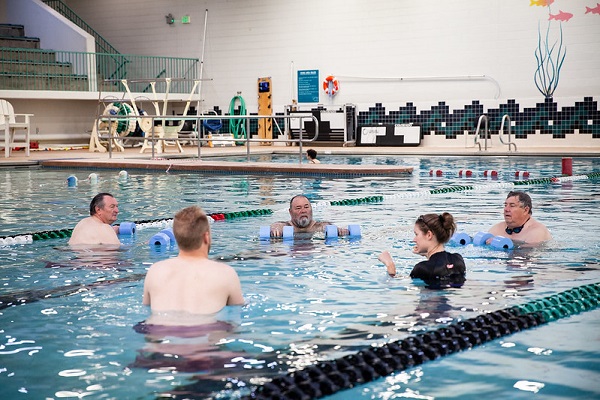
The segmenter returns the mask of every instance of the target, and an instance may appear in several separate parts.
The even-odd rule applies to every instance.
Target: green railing
[[[129,81],[154,79],[164,77],[174,78],[197,79],[199,59],[116,54],[112,53],[93,53],[28,49],[0,48],[0,90],[36,90],[121,92],[125,90],[120,80],[125,78]],[[189,93],[194,85],[189,81],[177,81],[172,84],[170,89],[171,93]],[[148,90],[148,82],[133,82],[129,84],[131,92],[143,92]],[[165,82],[156,83],[156,90],[162,93],[166,90]]]
[[[82,19],[70,8],[61,0],[43,0],[46,4],[61,14],[94,37],[96,44],[96,52],[100,53],[115,54],[121,54],[114,47],[97,32]]]
[[[95,30],[76,14],[73,10],[60,0],[43,0],[47,5],[55,10],[92,36],[95,41],[95,49],[97,53],[111,54],[120,55],[120,52],[115,48]],[[98,61],[104,71],[108,73],[108,66],[115,67],[108,75],[109,79],[122,79],[127,77],[122,73],[128,62],[127,58],[121,58],[117,57],[113,59],[103,59]],[[100,64],[107,61],[109,65],[102,65]],[[120,61],[120,63],[116,63],[116,61]]]
[[[122,55],[112,45],[82,19],[68,6],[60,0],[44,0],[45,3],[79,27],[94,37],[94,41],[96,42],[96,52],[98,53]],[[116,57],[112,59],[106,58],[98,60],[98,64],[103,71],[107,74],[108,79],[122,79],[126,78],[124,71],[126,64],[130,61],[126,58]]]

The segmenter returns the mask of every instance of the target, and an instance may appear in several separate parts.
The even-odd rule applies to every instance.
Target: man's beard
[[[310,222],[310,218],[307,216],[302,216],[304,217],[299,217],[296,222],[297,226],[301,228],[305,228],[309,226]]]

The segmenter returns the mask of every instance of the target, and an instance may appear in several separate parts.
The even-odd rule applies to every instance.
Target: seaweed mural
[[[560,27],[560,37],[551,47],[549,44],[549,34],[550,22],[546,31],[545,40],[542,40],[541,30],[538,26],[538,46],[535,52],[535,56],[537,63],[537,68],[534,75],[534,81],[538,90],[547,98],[551,98],[559,83],[560,73],[566,54],[566,49],[563,45],[563,41],[562,24]],[[558,43],[558,48],[556,47]]]
[[[561,11],[557,14],[552,15],[549,9],[554,0],[541,0],[536,3],[532,1],[531,5],[548,6],[549,16],[545,37],[542,37],[541,23],[538,23],[538,45],[535,51],[535,58],[537,63],[537,67],[534,76],[534,81],[537,88],[545,98],[552,98],[560,80],[560,72],[566,56],[566,47],[563,46],[563,37],[562,22],[566,22],[573,17],[573,14]],[[559,38],[550,45],[550,28],[553,20],[559,21]]]

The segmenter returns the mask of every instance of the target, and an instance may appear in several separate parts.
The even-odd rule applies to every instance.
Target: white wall
[[[40,38],[40,47],[44,49],[85,52],[95,52],[95,42],[92,36],[78,27],[53,10],[48,10],[46,6],[39,0],[5,0],[6,14],[5,20],[7,23],[24,25],[25,29],[25,36]]]
[[[448,0],[441,2],[408,0],[103,0],[65,0],[67,4],[123,54],[150,55],[201,58],[205,16],[208,9],[203,77],[213,79],[204,83],[202,91],[206,109],[218,106],[227,111],[231,98],[241,91],[250,112],[257,112],[257,78],[272,76],[274,112],[281,112],[294,97],[295,70],[319,69],[322,77],[334,73],[341,82],[341,91],[332,100],[322,92],[320,101],[323,105],[356,103],[360,112],[377,103],[382,103],[388,112],[412,101],[419,111],[426,110],[444,100],[451,110],[460,109],[478,99],[486,110],[514,98],[523,110],[544,100],[532,81],[537,63],[533,55],[538,42],[538,24],[544,35],[548,20],[548,8],[530,5],[530,0]],[[572,106],[586,96],[600,99],[600,81],[598,74],[600,59],[600,14],[585,13],[585,8],[595,6],[591,0],[555,0],[550,11],[556,15],[560,10],[575,14],[568,22],[562,23],[564,44],[567,53],[559,84],[554,96],[560,107]],[[34,122],[41,132],[55,133],[88,131],[94,119],[87,115],[97,108],[98,93],[78,93],[84,101],[79,104],[67,101],[65,108],[77,115],[77,123],[68,118],[55,118],[56,111],[37,102]],[[0,10],[5,9],[7,23],[24,23],[13,12],[24,4],[40,4],[38,0],[0,0]],[[36,31],[29,28],[32,19],[36,29],[46,29],[46,19],[32,11],[28,15],[27,34],[35,37]],[[43,96],[53,103],[72,98],[77,93],[53,92]],[[0,98],[27,99],[27,92],[1,91]],[[558,23],[553,20],[550,31],[552,42],[558,38]],[[483,76],[487,79],[426,79],[464,76]],[[166,25],[165,16],[171,12],[178,21],[172,26]],[[28,112],[26,101],[19,101],[19,112]],[[180,24],[182,15],[190,15],[191,24]],[[62,47],[51,45],[43,39],[43,47]],[[398,78],[426,78],[416,80]]]
[[[363,108],[381,102],[390,107],[408,102],[460,101],[472,99],[503,101],[507,99],[535,102],[544,99],[534,85],[533,76],[537,65],[534,54],[538,41],[538,23],[544,36],[548,21],[548,8],[530,5],[529,0],[450,0],[439,2],[396,0],[174,0],[106,0],[99,2],[68,0],[67,4],[122,53],[201,58],[205,12],[208,8],[204,77],[214,79],[204,84],[203,95],[208,106],[218,105],[225,110],[236,91],[241,91],[251,112],[257,109],[256,78],[270,76],[273,80],[273,100],[275,111],[279,111],[295,97],[292,69],[319,69],[322,77],[332,73],[339,78],[342,90],[332,99],[321,93],[321,103],[354,103]],[[596,6],[587,0],[556,0],[551,6],[552,15],[562,10],[574,14],[570,21],[562,23],[564,44],[567,54],[554,98],[568,97],[600,96],[599,66],[600,60],[600,14],[585,13],[585,6]],[[437,80],[401,81],[397,78],[454,77],[467,75],[487,76],[480,80]],[[164,18],[170,12],[180,21],[182,15],[190,15],[192,24],[168,26]],[[558,38],[558,22],[552,21],[550,33],[552,42]]]
[[[95,118],[103,111],[98,109],[98,101],[92,101],[70,100],[65,99],[59,100],[21,99],[11,99],[10,101],[14,108],[16,113],[22,113],[35,114],[31,120],[31,140],[39,140],[41,136],[47,138],[52,137],[52,141],[60,143],[78,143],[87,144],[90,139],[82,139],[82,135],[87,132],[91,132]],[[73,139],[68,139],[64,134],[71,134]]]

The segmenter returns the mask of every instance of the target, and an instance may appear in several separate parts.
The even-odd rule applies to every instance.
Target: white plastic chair
[[[6,100],[0,99],[0,136],[2,131],[4,132],[4,138],[5,158],[10,158],[11,150],[15,148],[24,147],[26,156],[30,156],[30,118],[34,114],[15,114],[12,104]],[[24,138],[21,136],[15,133],[20,130],[24,131]]]

